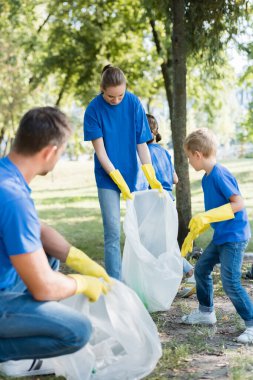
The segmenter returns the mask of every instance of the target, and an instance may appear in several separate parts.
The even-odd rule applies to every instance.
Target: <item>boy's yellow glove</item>
[[[77,288],[75,294],[83,294],[88,297],[91,302],[93,302],[97,301],[101,294],[107,294],[109,290],[108,286],[97,278],[89,276],[85,276],[78,274],[69,274],[68,276],[72,278],[76,281],[77,285]]]
[[[211,223],[223,221],[232,219],[234,218],[234,214],[230,203],[228,203],[224,205],[217,208],[212,209],[206,212],[197,214],[190,220],[189,227],[190,231],[197,237],[200,233],[203,233],[208,227],[206,226]]]
[[[193,236],[192,232],[189,232],[184,240],[183,244],[181,248],[181,256],[184,257],[190,252],[192,252],[193,248],[194,234]]]
[[[84,275],[87,275],[99,278],[102,278],[107,282],[111,284],[112,282],[111,278],[109,276],[106,272],[105,269],[90,258],[83,252],[80,250],[72,246],[69,251],[66,261],[66,264],[72,269]]]
[[[125,199],[133,199],[133,195],[130,192],[130,190],[127,184],[124,179],[119,170],[116,169],[109,173],[109,174],[112,179],[117,186],[118,186],[121,191],[124,200]]]
[[[161,193],[163,190],[162,184],[158,181],[156,177],[154,168],[153,168],[152,164],[144,164],[143,166],[142,164],[142,169],[149,184],[152,189],[158,189]]]

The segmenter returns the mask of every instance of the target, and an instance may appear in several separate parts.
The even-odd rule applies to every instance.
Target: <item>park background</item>
[[[207,127],[214,131],[219,142],[219,158],[237,177],[252,225],[253,215],[253,121],[252,60],[253,56],[252,31],[253,2],[244,0],[212,0],[207,2],[175,0],[86,0],[80,1],[0,0],[0,111],[0,155],[5,156],[10,149],[21,116],[31,107],[47,105],[57,106],[66,112],[71,121],[74,131],[65,154],[53,172],[44,177],[38,178],[32,183],[33,194],[40,217],[65,235],[71,242],[102,263],[103,253],[103,231],[94,178],[91,143],[83,143],[83,114],[89,101],[99,93],[100,74],[104,65],[110,63],[123,69],[128,80],[128,89],[138,95],[146,110],[158,119],[163,146],[172,153],[180,181],[176,191],[177,206],[179,214],[181,241],[185,235],[191,215],[203,210],[203,199],[201,189],[201,174],[189,169],[182,147],[186,134],[199,127]],[[195,339],[198,335],[204,344],[185,338],[186,330],[171,339],[168,319],[188,308],[189,304],[176,300],[170,312],[153,315],[161,335],[168,334],[163,344],[164,355],[152,378],[201,379],[204,373],[195,375],[187,370],[195,356],[201,352],[201,356],[195,367],[199,369],[213,342],[213,336],[205,330],[194,330]],[[222,375],[212,373],[209,378],[253,379],[250,351],[242,352],[240,347],[232,345],[232,359],[227,361]],[[219,322],[233,328],[232,336],[240,331],[240,323],[235,319],[233,309],[226,310],[228,302],[221,289],[217,272],[216,281],[218,298],[222,305]],[[219,348],[214,348],[221,358],[228,357],[229,348],[221,338]],[[197,240],[197,246],[204,248],[212,234],[208,232]],[[125,202],[122,206],[122,222],[125,214]],[[253,252],[253,241],[247,249]],[[241,355],[243,359],[238,362],[236,355]]]

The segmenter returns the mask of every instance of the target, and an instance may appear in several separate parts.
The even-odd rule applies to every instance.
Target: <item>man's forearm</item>
[[[62,262],[65,262],[70,248],[71,246],[69,242],[58,232],[56,230],[49,226],[44,223],[41,223],[41,239],[44,250],[47,254],[54,257],[58,259]]]

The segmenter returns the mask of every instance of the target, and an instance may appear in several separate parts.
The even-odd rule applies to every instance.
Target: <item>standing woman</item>
[[[143,171],[151,187],[162,191],[162,186],[155,176],[146,142],[152,138],[144,109],[136,96],[126,90],[126,79],[123,72],[117,67],[108,65],[103,68],[100,87],[101,93],[92,100],[85,111],[84,120],[84,141],[91,141],[95,150],[95,175],[104,229],[104,246],[105,266],[109,275],[117,279],[121,279],[120,225],[120,191],[125,199],[133,199],[131,192],[135,191],[138,169],[137,152],[142,164]]]

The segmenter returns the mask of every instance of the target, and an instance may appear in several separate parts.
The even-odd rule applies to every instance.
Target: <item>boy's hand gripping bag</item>
[[[149,374],[155,367],[161,355],[161,345],[156,326],[142,303],[133,291],[121,282],[114,280],[111,291],[105,296],[101,296],[96,303],[89,303],[85,297],[81,295],[74,296],[62,302],[80,312],[90,319],[93,327],[92,335],[88,344],[76,353],[51,359],[57,376],[65,376],[67,380],[134,380],[141,379]]]
[[[124,282],[137,293],[149,311],[153,312],[167,310],[169,309],[175,297],[182,279],[183,268],[181,255],[177,240],[178,226],[178,216],[175,204],[166,191],[160,196],[157,190],[138,191],[134,195],[134,201],[127,201],[127,208],[124,223],[124,230],[126,237],[123,255],[122,270]]]

